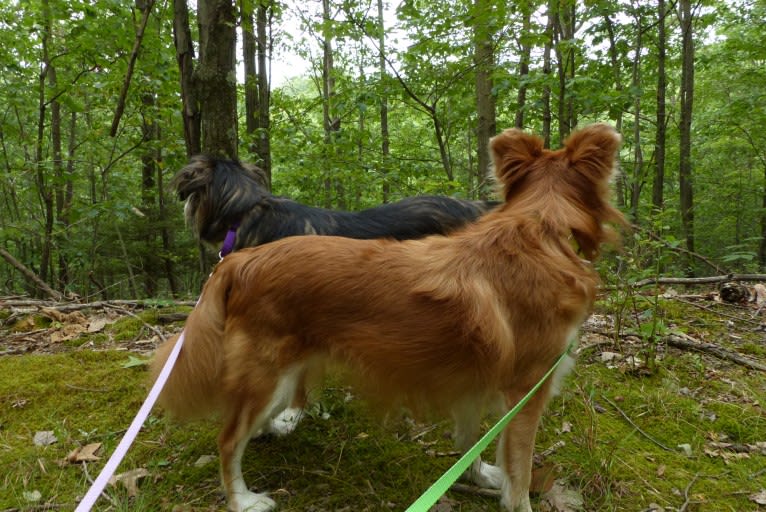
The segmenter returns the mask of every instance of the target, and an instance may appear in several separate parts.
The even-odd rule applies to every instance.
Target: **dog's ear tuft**
[[[543,140],[536,136],[526,134],[520,130],[513,128],[504,131],[490,140],[490,145],[496,177],[508,190],[510,186],[524,175],[530,164],[536,160],[543,152]]]
[[[570,164],[590,173],[594,173],[601,179],[609,177],[615,168],[617,153],[622,141],[620,134],[610,125],[602,123],[596,123],[573,133],[565,142],[565,150]]]

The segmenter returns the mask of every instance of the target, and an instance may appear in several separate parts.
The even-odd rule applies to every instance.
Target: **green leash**
[[[574,339],[563,353],[535,386],[510,410],[469,450],[446,472],[423,493],[405,512],[427,512],[431,507],[469,467],[473,461],[477,458],[526,404],[562,362],[569,353],[574,344]]]

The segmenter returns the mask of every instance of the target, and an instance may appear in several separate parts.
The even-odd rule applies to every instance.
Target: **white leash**
[[[119,444],[74,512],[89,512],[98,499],[109,480],[128,451],[149,414],[168,378],[174,366],[184,341],[184,331],[182,331],[158,377],[141,407]]]

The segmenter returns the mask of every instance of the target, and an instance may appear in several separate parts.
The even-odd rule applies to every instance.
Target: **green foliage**
[[[316,5],[273,4],[274,67],[279,66],[281,52],[299,52],[312,66],[303,76],[273,87],[270,105],[274,192],[310,204],[356,210],[414,194],[437,193],[474,198],[484,186],[477,164],[475,83],[474,37],[495,29],[493,78],[498,130],[511,126],[518,110],[523,109],[526,129],[542,131],[546,89],[550,92],[552,146],[558,146],[558,101],[571,102],[579,123],[621,120],[624,141],[619,201],[629,205],[631,189],[639,192],[634,218],[642,228],[654,229],[650,192],[654,171],[657,70],[656,31],[659,16],[654,5],[606,1],[576,4],[574,37],[551,40],[544,3],[441,0],[434,2],[408,1],[389,11],[381,28],[373,8],[356,2],[331,2],[331,20],[323,20]],[[181,221],[181,206],[167,187],[170,176],[186,162],[179,91],[179,75],[172,33],[172,10],[155,3],[144,37],[116,136],[109,135],[141,14],[131,3],[37,0],[29,2],[0,2],[0,67],[0,243],[16,260],[60,290],[86,298],[171,295],[170,274],[178,280],[175,293],[195,294],[206,271],[198,267],[198,248]],[[766,257],[764,196],[766,189],[766,111],[762,97],[765,52],[762,37],[763,2],[709,2],[695,11],[696,95],[692,129],[696,251],[727,271],[759,272]],[[639,271],[686,271],[689,261],[668,245],[681,236],[678,206],[678,89],[680,77],[680,43],[677,17],[671,12],[664,20],[667,28],[667,126],[662,253],[635,260]],[[322,118],[320,56],[323,33],[333,37],[335,91],[330,106],[340,129],[327,135]],[[4,294],[36,294],[34,287],[10,266],[0,267]],[[574,54],[575,73],[561,82],[557,74],[559,54],[570,49]],[[389,108],[390,155],[383,156],[380,111],[384,98]],[[250,151],[261,132],[247,134],[239,127],[241,160],[258,160]],[[519,74],[522,43],[532,45],[528,75]],[[379,71],[378,39],[382,31],[386,44],[386,71]],[[60,111],[60,163],[54,129],[54,105]],[[142,169],[147,158],[156,166],[152,180],[145,184]],[[545,45],[552,44],[550,73],[543,68]],[[711,272],[710,266],[692,258],[695,273]],[[633,129],[639,102],[639,140]],[[521,87],[527,92],[524,104],[518,101]],[[655,267],[655,255],[664,258],[663,266]],[[640,148],[644,164],[633,161]],[[528,26],[524,21],[524,12],[532,13]],[[150,139],[145,130],[159,128]]]

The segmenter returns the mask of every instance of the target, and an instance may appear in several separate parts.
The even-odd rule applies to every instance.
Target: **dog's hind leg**
[[[482,408],[478,406],[476,401],[464,400],[454,404],[452,411],[455,423],[455,430],[454,439],[456,448],[462,453],[468,451],[479,438],[480,424]],[[501,489],[504,479],[502,468],[484,462],[479,455],[462,477],[483,488]]]
[[[307,374],[304,370],[300,376],[294,395],[289,406],[280,412],[272,419],[269,422],[264,431],[277,436],[282,436],[290,434],[296,429],[304,414],[304,409],[307,403]]]
[[[300,367],[285,372],[273,386],[261,386],[257,393],[242,397],[236,408],[229,410],[225,418],[224,427],[219,436],[218,442],[219,446],[222,482],[226,493],[229,510],[233,512],[267,512],[276,508],[276,502],[263,493],[256,493],[249,490],[244,479],[241,466],[242,456],[250,438],[267,424],[275,414],[285,409],[294,395],[299,381]]]
[[[305,414],[305,409],[309,400],[309,393],[320,385],[325,375],[325,367],[324,362],[320,359],[306,360],[304,369],[300,373],[298,377],[298,382],[292,400],[287,408],[281,411],[270,421],[265,430],[266,432],[279,436],[287,435],[294,431],[297,427],[298,423],[302,420]]]

